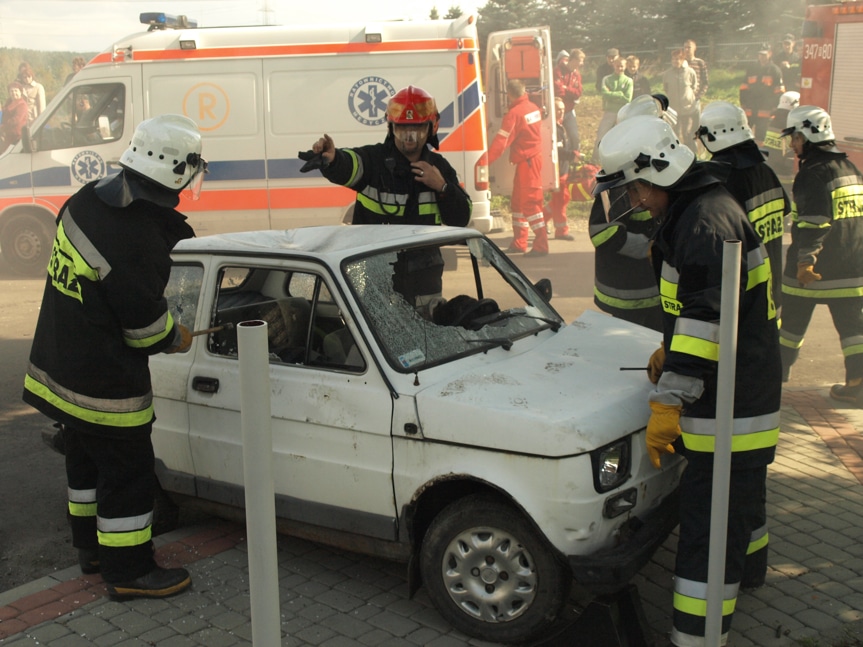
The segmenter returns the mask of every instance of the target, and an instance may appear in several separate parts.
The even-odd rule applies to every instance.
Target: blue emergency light
[[[197,28],[197,20],[193,20],[184,15],[175,16],[161,12],[148,12],[140,14],[140,23],[149,25],[149,31],[169,29],[192,29]]]

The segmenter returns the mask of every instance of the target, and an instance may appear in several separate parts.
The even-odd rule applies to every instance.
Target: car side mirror
[[[97,125],[99,134],[102,140],[105,141],[113,139],[111,131],[110,124],[108,116],[104,115],[99,115],[97,119]]]
[[[547,302],[550,302],[552,297],[552,284],[549,278],[542,278],[534,284],[535,289],[540,293]]]

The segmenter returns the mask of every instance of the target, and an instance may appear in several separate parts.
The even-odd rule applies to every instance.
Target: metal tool
[[[234,324],[229,322],[222,325],[199,330],[191,332],[191,336],[194,337],[202,335],[206,335],[224,330],[229,330],[235,328]]]

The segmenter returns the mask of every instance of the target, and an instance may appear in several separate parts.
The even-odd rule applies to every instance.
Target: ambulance
[[[860,66],[863,59],[863,1],[850,1],[842,3],[808,7],[803,26],[803,47],[801,65],[800,105],[818,105],[830,113],[833,129],[837,138],[837,146],[848,155],[858,168],[863,168],[863,113],[860,109],[860,93],[863,88]]]
[[[210,166],[199,201],[183,198],[179,206],[199,235],[259,229],[282,229],[349,222],[356,193],[329,183],[317,171],[302,174],[298,152],[308,150],[324,132],[332,136],[338,148],[381,142],[386,134],[386,108],[389,97],[406,85],[418,85],[435,96],[440,114],[440,150],[454,167],[473,202],[472,226],[484,233],[492,228],[487,143],[488,139],[475,16],[429,21],[397,21],[368,24],[199,28],[187,18],[157,13],[140,15],[149,30],[121,39],[95,57],[63,88],[15,145],[0,154],[0,251],[8,267],[20,275],[43,275],[51,249],[56,217],[65,200],[88,182],[119,171],[118,161],[139,121],[164,113],[183,114],[195,120],[204,136],[203,149]],[[551,68],[531,63],[533,72],[543,68],[549,78],[534,80],[534,88],[551,86]],[[549,49],[546,42],[530,54],[540,56]]]

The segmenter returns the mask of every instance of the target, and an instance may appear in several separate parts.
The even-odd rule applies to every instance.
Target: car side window
[[[123,135],[125,123],[125,85],[116,83],[75,86],[56,107],[51,115],[33,136],[33,147],[39,151],[55,150],[99,144],[117,140]]]
[[[201,295],[203,268],[196,264],[174,264],[171,269],[170,277],[165,290],[165,295],[169,310],[176,323],[180,324],[192,331],[195,325]]]
[[[271,362],[279,363],[333,367],[356,372],[365,369],[365,363],[342,316],[341,312],[323,278],[310,272],[293,272],[280,269],[239,267],[224,267],[219,275],[218,294],[211,326],[216,329],[210,336],[208,349],[215,354],[234,358],[238,356],[236,326],[243,321],[260,320],[267,322],[268,346]]]

